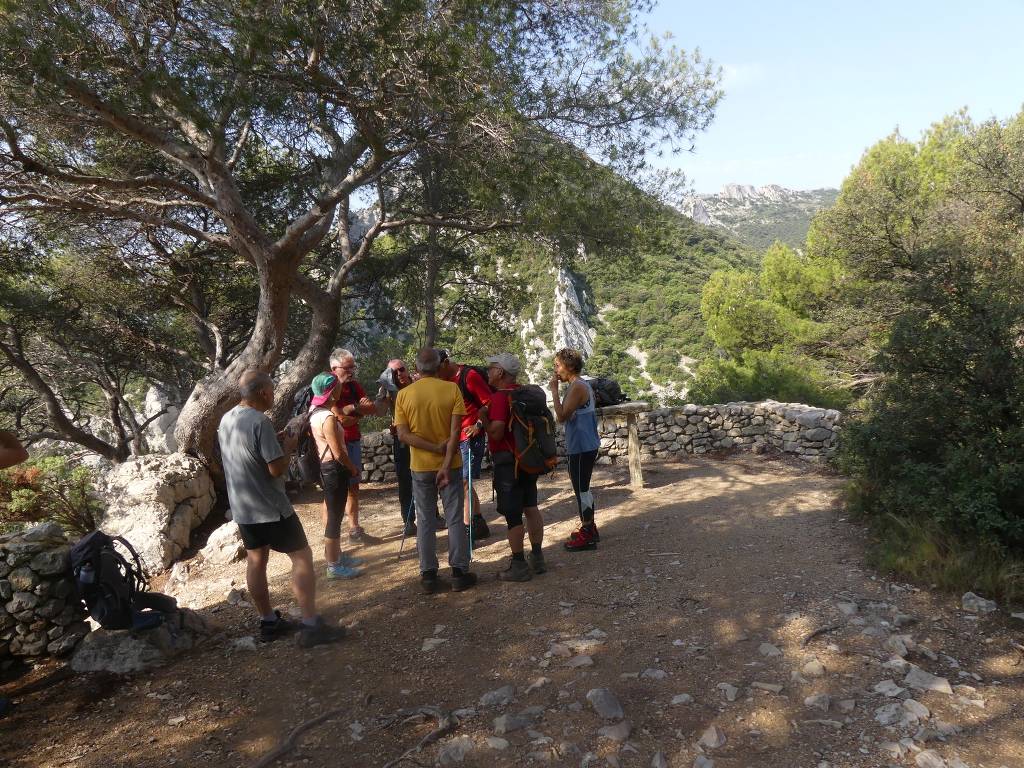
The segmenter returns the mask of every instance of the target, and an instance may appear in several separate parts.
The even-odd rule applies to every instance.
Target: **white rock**
[[[579,655],[568,660],[564,665],[570,668],[579,668],[593,666],[594,663],[592,658],[588,655]]]
[[[945,760],[935,751],[929,749],[918,753],[915,757],[915,765],[919,768],[947,768]]]
[[[204,560],[216,564],[224,564],[236,561],[245,557],[245,550],[237,524],[233,521],[229,521],[215,530],[209,537],[206,545],[200,552]]]
[[[258,647],[254,636],[246,636],[245,637],[235,638],[231,643],[229,647],[233,650],[238,651],[257,651]]]
[[[448,642],[448,640],[444,638],[432,638],[425,638],[421,648],[421,652],[428,652],[433,651]]]
[[[168,719],[167,724],[172,726],[176,726],[181,724],[185,722],[186,718],[185,716],[175,716],[177,717],[172,717]]]
[[[643,671],[640,675],[640,677],[645,679],[662,680],[667,677],[667,673],[663,669],[649,668]]]
[[[997,605],[994,601],[986,599],[977,595],[972,592],[967,592],[962,597],[962,608],[966,611],[974,613],[990,613],[997,610]]]
[[[827,670],[823,664],[816,658],[810,660],[802,665],[800,672],[808,678],[819,678],[825,676]]]
[[[682,693],[674,696],[671,700],[670,704],[674,706],[679,705],[689,704],[693,702],[693,698],[690,694]]]
[[[896,697],[905,691],[905,689],[897,685],[891,680],[886,679],[876,684],[873,689],[875,692],[890,698]]]
[[[608,720],[618,720],[624,718],[624,712],[622,707],[614,692],[607,688],[596,688],[591,690],[587,693],[586,698],[596,713],[601,717]]]
[[[550,678],[544,677],[543,676],[536,679],[526,688],[525,693],[529,694],[544,687],[552,682]]]
[[[782,656],[782,651],[776,646],[774,644],[765,642],[759,645],[759,652],[762,656],[769,657],[775,657]]]
[[[892,703],[882,706],[875,710],[875,720],[884,726],[889,726],[897,724],[903,719],[904,711],[900,703]]]
[[[953,692],[947,678],[935,676],[916,666],[912,666],[903,682],[908,686],[920,690],[928,690],[946,694],[951,696]]]
[[[722,730],[716,725],[712,725],[707,728],[699,739],[698,744],[703,747],[709,749],[718,749],[726,743],[726,736]]]
[[[819,710],[823,712],[827,712],[830,706],[831,700],[828,693],[818,693],[809,696],[804,699],[804,705],[809,708]]]
[[[502,707],[507,705],[513,700],[515,690],[512,685],[507,685],[497,689],[487,692],[480,697],[479,701],[480,707]]]
[[[758,681],[751,682],[751,687],[773,693],[777,694],[782,692],[783,686],[781,685]]]
[[[924,705],[914,699],[907,699],[902,702],[903,708],[911,715],[915,718],[920,720],[924,720],[930,717],[930,710]]]
[[[438,752],[438,764],[444,767],[457,765],[463,762],[467,754],[473,750],[474,744],[472,739],[468,736],[456,736],[443,743]]]
[[[503,738],[495,736],[488,736],[485,741],[489,748],[499,751],[502,751],[508,748],[510,744],[509,741]]]
[[[848,602],[840,602],[836,604],[838,609],[843,615],[848,617],[857,614],[859,609],[856,603]]]
[[[668,762],[664,754],[660,751],[656,752],[651,761],[651,768],[669,768]]]
[[[624,720],[616,724],[605,726],[599,729],[598,733],[599,737],[608,739],[618,742],[624,742],[629,736],[631,732],[631,724]]]
[[[735,701],[738,692],[738,688],[732,684],[723,682],[716,685],[717,689],[721,691],[727,701]]]

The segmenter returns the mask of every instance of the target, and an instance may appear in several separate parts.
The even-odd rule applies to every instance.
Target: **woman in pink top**
[[[343,428],[331,409],[341,393],[337,377],[331,374],[321,373],[314,378],[311,386],[313,393],[309,423],[320,461],[321,486],[324,492],[323,517],[325,529],[325,558],[330,578],[353,578],[361,574],[356,568],[362,561],[341,553],[340,538],[342,520],[344,516],[349,486],[349,479],[356,471],[346,448]]]

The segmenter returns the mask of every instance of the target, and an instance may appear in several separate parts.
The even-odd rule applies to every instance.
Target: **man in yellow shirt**
[[[463,591],[477,583],[477,575],[469,572],[468,534],[463,518],[464,499],[461,478],[460,429],[465,407],[461,392],[455,383],[438,378],[440,357],[436,349],[424,348],[417,354],[417,368],[421,378],[399,391],[396,398],[394,418],[399,440],[409,446],[413,493],[417,519],[417,543],[423,592],[431,595],[445,586],[437,575],[436,536],[437,497],[441,496],[448,533],[448,563],[452,570],[451,591]]]

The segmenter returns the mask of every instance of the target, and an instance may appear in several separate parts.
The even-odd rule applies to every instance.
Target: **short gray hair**
[[[274,383],[272,377],[267,373],[257,370],[248,370],[243,373],[239,379],[238,387],[241,398],[248,400],[259,395],[261,391],[267,387],[273,388]]]
[[[332,351],[329,360],[331,367],[335,367],[335,364],[339,364],[345,360],[350,358],[354,359],[352,352],[347,349],[338,347]]]
[[[437,349],[430,347],[425,347],[420,350],[417,355],[417,368],[421,373],[432,374],[436,374],[440,365],[440,356]]]

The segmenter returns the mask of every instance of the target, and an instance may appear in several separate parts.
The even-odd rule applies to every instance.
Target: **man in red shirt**
[[[478,417],[486,432],[493,465],[493,484],[496,496],[498,512],[506,518],[511,556],[510,567],[498,574],[499,580],[515,582],[527,581],[546,570],[542,547],[544,522],[538,507],[537,476],[523,471],[517,471],[514,450],[514,439],[511,431],[510,392],[520,386],[516,381],[521,369],[518,358],[508,353],[502,353],[487,359],[489,384],[495,389],[488,404],[479,410]],[[531,546],[529,562],[524,555],[524,538],[528,530]]]
[[[486,441],[483,426],[478,420],[479,409],[488,403],[492,395],[492,390],[480,373],[470,366],[457,364],[452,361],[447,351],[439,350],[441,365],[438,372],[439,377],[457,384],[462,394],[466,412],[461,424],[460,443],[463,483],[467,501],[467,522],[472,521],[472,537],[475,542],[490,537],[489,528],[480,511],[480,501],[475,487],[469,492],[469,480],[478,481],[480,476],[483,454],[486,449]]]
[[[361,541],[365,533],[359,524],[358,516],[359,508],[359,485],[361,478],[362,463],[361,458],[361,433],[359,427],[359,420],[362,416],[373,414],[375,410],[373,403],[355,377],[357,366],[353,355],[348,349],[337,348],[330,355],[330,370],[338,378],[341,394],[332,410],[344,428],[344,436],[349,457],[359,472],[351,477],[345,515],[350,522],[349,539],[354,542]]]

